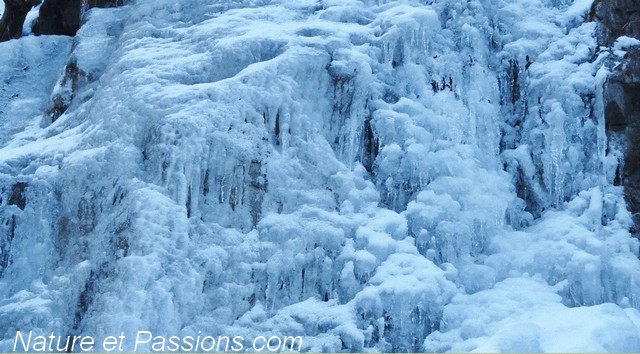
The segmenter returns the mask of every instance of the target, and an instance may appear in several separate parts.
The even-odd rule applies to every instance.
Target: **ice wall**
[[[452,351],[473,350],[530,351],[639,350],[638,243],[628,233],[631,222],[620,187],[614,187],[604,130],[602,95],[606,51],[594,44],[595,23],[584,22],[591,1],[268,1],[140,0],[118,9],[91,9],[74,41],[57,37],[28,37],[0,44],[9,53],[24,50],[31,69],[23,71],[14,54],[5,56],[6,69],[24,78],[8,86],[31,99],[27,103],[3,91],[0,100],[18,108],[0,118],[0,125],[20,128],[3,131],[0,153],[1,202],[0,251],[0,349],[11,350],[16,329],[43,334],[88,334],[98,337],[147,330],[159,335],[302,335],[305,351]],[[559,345],[557,337],[570,331],[593,341]]]

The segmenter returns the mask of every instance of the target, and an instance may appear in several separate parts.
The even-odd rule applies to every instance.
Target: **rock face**
[[[616,67],[605,85],[605,117],[607,130],[609,135],[617,135],[622,137],[625,150],[625,159],[623,168],[619,172],[618,180],[625,188],[625,195],[630,210],[633,214],[636,227],[633,231],[636,236],[640,231],[638,227],[640,223],[640,49],[636,48],[629,51],[625,56],[622,63]]]
[[[640,224],[640,48],[634,48],[629,50],[620,63],[613,68],[612,72],[605,85],[605,119],[608,136],[618,136],[622,138],[625,151],[625,159],[623,167],[619,171],[618,182],[624,185],[627,202],[630,210],[634,214],[635,227],[633,231],[636,235],[640,232],[639,228]],[[590,16],[599,22],[599,44],[605,46],[610,46],[621,36],[627,36],[640,39],[640,2],[633,0],[602,0],[594,2]]]
[[[88,8],[99,7],[114,7],[123,5],[124,0],[88,0],[84,5],[82,0],[46,0],[43,4],[40,10],[38,19],[34,23],[32,29],[35,34],[40,35],[44,35],[53,34],[74,36],[81,26],[81,16],[83,5]]]
[[[40,9],[39,15],[38,19],[34,22],[32,29],[35,34],[40,35],[46,35],[53,34],[74,36],[80,27],[81,21],[81,16],[82,0],[49,0],[44,2]]]
[[[640,3],[636,0],[596,0],[593,4],[590,15],[591,19],[596,20],[600,23],[599,34],[599,39],[602,45],[610,45],[619,37],[625,35],[637,38],[640,34]]]
[[[0,42],[18,38],[21,36],[24,21],[28,12],[38,0],[5,0],[5,10],[0,21]]]
[[[124,4],[124,0],[87,0],[85,5],[89,8],[95,8],[93,7],[104,8],[121,6]]]

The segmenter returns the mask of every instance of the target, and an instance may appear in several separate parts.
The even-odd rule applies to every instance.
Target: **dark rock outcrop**
[[[13,185],[11,196],[9,198],[7,205],[15,205],[22,210],[24,210],[26,205],[25,191],[27,184],[23,182],[19,182]]]
[[[124,5],[124,0],[87,0],[85,5],[89,8],[95,8],[93,7],[102,8],[116,7]]]
[[[617,136],[622,138],[625,157],[623,167],[619,170],[617,180],[625,187],[625,196],[629,209],[634,216],[635,226],[632,232],[637,235],[640,233],[640,48],[630,48],[619,63],[615,63],[615,67],[611,68],[612,72],[605,84],[604,96],[606,129],[609,136]],[[596,0],[592,7],[590,16],[599,23],[598,37],[599,44],[603,46],[610,46],[621,36],[627,36],[640,39],[640,1],[634,0]]]
[[[624,58],[622,63],[615,67],[612,74],[608,79],[605,85],[605,118],[608,135],[617,134],[624,138],[625,156],[624,165],[620,173],[619,179],[625,190],[625,195],[630,211],[634,214],[635,228],[634,233],[638,234],[640,223],[640,47],[628,51]]]
[[[22,35],[22,30],[26,16],[29,11],[39,0],[4,0],[5,6],[4,12],[0,21],[0,42],[18,38]]]
[[[636,0],[595,0],[590,11],[590,19],[596,21],[600,24],[598,33],[600,45],[610,46],[619,37],[625,35],[638,38],[640,34],[640,2]]]
[[[32,30],[35,35],[64,35],[75,36],[81,25],[81,16],[83,5],[88,8],[99,7],[113,7],[123,5],[124,0],[86,0],[85,5],[82,0],[45,0],[39,11],[39,16],[32,25]],[[27,15],[31,8],[43,0],[4,0],[5,5],[5,9],[0,20],[0,42],[21,37],[24,23]]]
[[[45,0],[40,9],[38,19],[33,23],[32,30],[35,35],[47,35],[51,34],[75,36],[81,25],[81,17],[83,6],[90,8],[98,7],[102,8],[109,7],[115,7],[123,5],[124,0],[87,0],[83,5],[83,0]]]
[[[34,23],[32,27],[33,33],[37,35],[62,35],[75,36],[81,24],[82,0],[46,0],[40,8],[38,19]]]

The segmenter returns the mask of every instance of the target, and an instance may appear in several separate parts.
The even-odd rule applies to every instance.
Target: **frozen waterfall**
[[[303,351],[518,351],[640,351],[640,264],[637,239],[630,235],[633,218],[624,200],[624,187],[614,182],[625,152],[606,133],[603,85],[614,65],[640,41],[626,37],[608,48],[597,43],[597,22],[588,21],[592,0],[179,0],[133,0],[120,8],[87,10],[77,37],[27,35],[0,45],[0,128],[0,351],[13,351],[17,331],[33,331],[34,335],[90,335],[96,338],[147,331],[159,336],[303,336]],[[126,341],[124,350],[133,351],[133,341]]]

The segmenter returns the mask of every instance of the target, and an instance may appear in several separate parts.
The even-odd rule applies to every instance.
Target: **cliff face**
[[[598,39],[602,45],[612,45],[618,37],[626,35],[627,36],[638,37],[640,34],[640,3],[634,0],[596,0],[593,4],[590,15],[591,19],[597,19],[600,24]]]
[[[620,60],[611,62],[612,72],[605,85],[605,116],[607,133],[612,141],[621,143],[625,158],[624,163],[618,172],[617,182],[624,185],[628,206],[633,215],[635,224],[633,233],[637,235],[640,222],[640,51],[637,47],[627,51]],[[591,14],[599,22],[598,41],[601,46],[613,46],[619,37],[624,36],[640,39],[640,2],[632,0],[606,0],[594,2]]]

